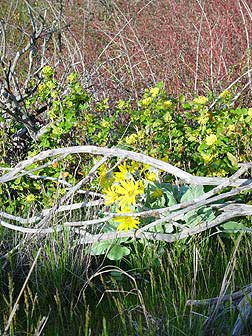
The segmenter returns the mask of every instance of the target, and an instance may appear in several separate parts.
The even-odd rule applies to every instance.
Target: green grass
[[[8,335],[32,335],[38,330],[43,316],[49,317],[41,335],[101,335],[105,336],[128,335],[202,335],[202,325],[208,312],[203,307],[191,309],[185,306],[187,300],[193,298],[202,299],[219,295],[225,272],[230,283],[227,291],[236,290],[251,282],[251,235],[244,236],[239,240],[238,234],[229,238],[217,235],[211,237],[203,236],[169,245],[154,243],[140,242],[132,244],[133,253],[126,259],[117,264],[111,265],[101,258],[92,260],[83,254],[83,249],[73,245],[70,235],[66,233],[63,238],[55,236],[40,243],[42,251],[31,277],[19,303],[19,308],[13,318]],[[4,329],[10,313],[38,249],[37,245],[10,255],[7,266],[0,272],[0,330]],[[230,335],[236,316],[232,311],[227,311],[221,324],[221,331],[215,326],[217,335]]]

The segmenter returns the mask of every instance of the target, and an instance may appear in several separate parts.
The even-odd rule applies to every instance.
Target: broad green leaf
[[[169,191],[163,188],[162,189],[162,190],[167,200],[168,206],[172,206],[177,204],[177,202],[172,192]]]
[[[183,196],[181,198],[181,203],[191,201],[199,197],[204,194],[204,190],[203,186],[190,186]]]
[[[166,206],[166,201],[165,197],[162,197],[155,200],[155,201],[151,203],[151,205],[153,209],[157,208],[161,208]]]
[[[111,246],[111,242],[109,241],[105,241],[107,242],[99,242],[92,244],[91,250],[90,253],[92,255],[100,255],[105,254],[106,250]]]
[[[179,101],[180,103],[184,103],[185,101],[185,96],[182,94],[180,94],[179,97]]]
[[[211,208],[208,207],[208,208],[201,209],[198,211],[198,215],[199,213],[202,219],[202,221],[209,221],[207,222],[214,220],[214,219],[216,216],[215,217],[214,213]]]
[[[119,245],[116,245],[112,247],[107,255],[107,258],[111,260],[119,260],[123,258],[125,256],[130,254],[130,249],[126,247],[123,247]]]
[[[251,232],[252,230],[241,223],[234,221],[229,221],[221,225],[220,224],[220,228],[222,229],[222,231],[229,233],[245,232]]]
[[[192,106],[191,108],[191,104],[187,103],[185,103],[182,105],[185,110],[191,110]]]
[[[192,227],[198,225],[202,220],[201,216],[198,215],[196,211],[189,211],[184,217],[185,222],[188,227]]]
[[[175,230],[173,230],[173,225],[169,223],[164,223],[166,222],[159,224],[154,227],[150,228],[149,230],[150,232],[167,233],[171,233]]]
[[[211,208],[206,208],[196,211],[189,211],[184,217],[185,222],[186,220],[186,225],[190,227],[196,226],[202,222],[208,222],[212,221],[215,217],[215,216]]]

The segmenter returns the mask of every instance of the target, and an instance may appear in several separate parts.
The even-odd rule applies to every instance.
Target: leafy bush
[[[142,97],[137,100],[118,100],[111,108],[109,98],[97,101],[83,89],[76,74],[69,74],[67,84],[63,87],[56,79],[52,67],[46,66],[43,70],[43,78],[36,93],[26,101],[26,106],[29,111],[38,105],[47,105],[48,109],[44,119],[45,127],[38,139],[31,144],[29,155],[33,155],[44,149],[54,148],[60,146],[90,144],[104,146],[117,146],[141,152],[163,160],[197,175],[227,176],[236,170],[239,162],[250,161],[252,157],[252,129],[251,125],[252,117],[252,108],[233,107],[233,98],[232,92],[224,91],[218,97],[208,96],[197,96],[192,100],[188,100],[181,94],[177,99],[167,93],[162,82],[158,83],[155,87],[146,90]],[[50,206],[57,197],[65,193],[65,186],[59,184],[58,180],[63,177],[69,183],[74,183],[88,168],[90,161],[83,162],[78,167],[75,161],[69,157],[60,164],[56,162],[46,167],[40,172],[33,172],[50,178],[44,181],[40,179],[29,181],[23,177],[2,187],[1,192],[10,196],[1,198],[1,206],[7,209],[29,210],[31,204],[37,201]],[[12,121],[12,132],[15,133],[23,126]],[[2,163],[8,170],[8,165],[5,161],[6,155],[2,155]]]
[[[53,99],[48,113],[49,125],[44,135],[40,139],[40,143],[34,144],[34,148],[51,148],[55,146],[73,144],[91,144],[105,146],[111,146],[115,145],[145,153],[164,160],[195,174],[206,175],[225,176],[233,172],[237,167],[238,163],[251,160],[252,152],[251,138],[252,134],[251,122],[252,118],[252,108],[234,107],[232,93],[226,90],[217,97],[211,96],[197,96],[192,100],[186,100],[185,96],[181,94],[178,98],[169,95],[161,82],[151,89],[147,89],[140,100],[120,100],[111,106],[108,98],[98,102],[85,92],[78,81],[76,75],[70,75],[66,94],[60,99],[56,80],[46,77],[39,89],[39,100]]]
[[[105,198],[105,208],[100,213],[104,215],[105,212],[124,215],[119,217],[115,216],[99,227],[99,234],[106,233],[112,233],[118,230],[127,232],[128,230],[137,229],[152,223],[155,218],[153,214],[148,217],[138,218],[137,213],[148,210],[162,209],[183,203],[190,202],[206,194],[203,186],[181,186],[163,182],[158,170],[152,167],[134,162],[125,162],[119,165],[113,172],[109,171],[109,175],[105,180],[106,167],[102,167],[100,175],[100,183],[104,186],[103,191]],[[194,228],[203,223],[209,223],[215,219],[219,211],[213,210],[211,206],[202,206],[197,209],[189,211],[175,222],[162,221],[158,224],[152,227],[148,227],[148,232],[152,232],[166,234],[172,234],[176,232],[177,228]],[[121,236],[114,239],[109,239],[105,241],[95,241],[87,251],[93,255],[98,255],[105,254],[110,260],[120,260],[125,256],[130,254],[132,250],[134,239]],[[251,228],[247,227],[243,223],[234,221],[227,221],[216,230],[223,233],[251,232]],[[152,246],[153,242],[147,239],[139,239],[139,244],[148,247]],[[164,243],[159,243],[159,255],[162,254]],[[169,209],[161,214],[165,217],[169,215]]]

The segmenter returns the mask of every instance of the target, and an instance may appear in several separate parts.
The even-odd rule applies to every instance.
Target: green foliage
[[[172,250],[164,244],[142,239],[137,242],[127,238],[95,243],[83,252],[75,247],[71,231],[66,229],[60,236],[55,233],[52,239],[43,239],[43,253],[34,272],[36,272],[25,291],[11,328],[13,336],[23,329],[27,334],[34,333],[42,316],[48,316],[48,305],[52,308],[50,312],[50,321],[45,328],[45,335],[50,335],[55,331],[89,335],[92,329],[93,333],[115,334],[118,330],[127,336],[128,325],[131,333],[156,335],[163,327],[171,336],[179,331],[194,335],[201,334],[202,321],[188,318],[184,307],[187,299],[191,298],[195,290],[191,280],[194,276],[195,251],[199,251],[201,266],[197,274],[197,298],[204,298],[218,295],[218,285],[222,282],[229,260],[237,258],[239,266],[234,272],[236,287],[252,281],[247,277],[251,268],[251,258],[247,258],[247,250],[251,248],[250,239],[246,240],[243,249],[236,250],[235,244],[238,232],[252,232],[244,219],[244,223],[230,221],[221,225],[214,240],[204,236],[195,250],[193,239],[174,243]],[[115,145],[145,153],[164,160],[195,174],[225,176],[236,170],[239,161],[251,160],[252,108],[232,107],[232,93],[224,91],[216,101],[214,107],[210,108],[215,98],[199,96],[189,102],[183,94],[176,98],[169,96],[160,82],[156,87],[147,90],[138,101],[120,100],[111,104],[108,98],[96,102],[83,88],[76,74],[71,74],[64,85],[58,82],[52,67],[44,67],[43,78],[37,92],[25,102],[30,112],[37,106],[48,105],[45,121],[48,125],[46,133],[31,145],[29,155],[34,155],[44,149],[77,144],[81,145],[88,144],[111,146]],[[31,179],[24,175],[1,186],[0,208],[12,214],[28,216],[52,205],[66,192],[66,186],[60,180],[73,185],[85,175],[91,162],[88,157],[76,163],[73,157],[69,156],[59,162],[47,160],[43,169],[37,170],[37,163],[27,167],[36,178]],[[171,206],[193,200],[206,192],[202,186],[177,186],[151,168],[140,164],[123,164],[108,173],[109,167],[102,167],[100,174],[91,186],[95,191],[102,186],[103,193],[114,184],[118,186],[120,181],[133,180],[140,190],[143,185],[144,193],[139,192],[124,207],[116,201],[109,204],[111,213],[121,210],[131,212]],[[109,278],[101,274],[100,281],[93,286],[84,276],[91,277],[87,269],[88,255],[93,256],[105,255],[109,260],[127,267],[135,279],[130,285],[125,272],[110,272]],[[2,318],[1,329],[3,329],[14,303],[14,290],[20,290],[15,274],[10,275],[8,286],[7,272],[1,270],[1,306]],[[202,221],[209,222],[218,214],[206,206],[185,215],[177,224],[187,227],[194,227]],[[176,233],[176,226],[165,222],[151,229],[155,233]],[[146,304],[148,312],[155,318],[152,327],[148,329],[143,313],[139,311],[140,304]],[[100,228],[101,233],[115,232],[118,228],[118,222],[111,220]],[[14,261],[18,254],[9,255],[9,271],[14,273],[15,267],[27,263]],[[117,298],[113,297],[100,300],[100,292],[112,290],[120,294]],[[9,247],[10,238],[4,229],[0,231],[2,243]],[[16,133],[23,125],[11,121],[10,134]],[[153,218],[140,219],[134,224],[140,227],[150,223]],[[6,155],[2,155],[2,167],[9,169]],[[97,214],[102,217],[108,209],[107,205]],[[8,139],[5,130],[1,129],[2,140]],[[137,297],[138,292],[143,294],[144,302]],[[120,317],[110,323],[113,314]],[[4,286],[8,287],[9,297],[5,291]],[[232,254],[232,249],[237,251],[237,256]],[[232,320],[226,330],[231,330]],[[135,286],[138,282],[141,293]],[[159,321],[160,315],[165,323]],[[6,147],[2,144],[3,154]],[[80,201],[77,194],[75,201]],[[224,249],[229,244],[231,248]],[[25,274],[23,269],[20,274]]]
[[[177,204],[191,201],[199,197],[204,194],[204,188],[201,186],[185,186],[181,187],[167,183],[163,183],[156,181],[150,181],[143,179],[143,185],[145,186],[144,193],[140,198],[138,198],[136,206],[139,211],[159,208],[171,206]],[[128,238],[119,238],[113,241],[99,242],[94,243],[91,248],[91,255],[100,255],[105,254],[108,259],[113,260],[119,260],[131,253],[132,244],[132,239]],[[197,210],[193,210],[186,214],[178,223],[187,227],[196,227],[201,221],[210,222],[215,218],[215,214],[210,207],[205,206]],[[149,229],[149,231],[161,233],[176,233],[176,228],[173,224],[164,222]],[[120,228],[121,224],[117,227],[115,223],[120,222],[117,218],[102,226],[101,232],[112,232]],[[117,208],[117,196],[116,192],[112,202],[108,204],[114,203],[112,208],[114,213]],[[151,222],[152,218],[147,219],[145,218],[140,220],[140,226],[143,226]],[[151,247],[152,243],[145,240],[140,240],[140,244]],[[122,222],[129,222],[131,217],[122,217]],[[134,174],[139,175],[139,170],[142,171],[142,167],[139,165],[138,170],[134,171]],[[124,170],[124,174],[128,179],[127,170]],[[123,170],[119,165],[120,175]],[[130,212],[134,212],[134,208],[131,208]],[[130,228],[126,226],[125,232]],[[124,163],[123,168],[128,167]],[[124,244],[130,244],[127,248]],[[115,177],[118,172],[117,172],[113,173]],[[112,182],[118,185],[117,181]],[[86,251],[90,254],[90,249]],[[127,212],[126,210],[121,212]]]
[[[130,117],[130,126],[124,142],[131,148],[135,150],[143,150],[149,154],[186,169],[188,171],[198,175],[207,175],[224,176],[236,171],[238,162],[251,160],[252,154],[251,140],[252,132],[251,122],[252,118],[251,109],[241,108],[231,108],[231,100],[230,95],[221,96],[216,102],[213,108],[209,109],[215,97],[206,97],[200,96],[191,101],[186,102],[184,96],[177,99],[168,96],[162,87],[159,91],[147,90],[143,97],[138,103],[138,108],[129,111]]]
[[[65,141],[69,141],[69,135],[72,142],[75,142],[74,134],[71,133],[72,128],[77,125],[77,119],[82,113],[83,115],[88,107],[90,98],[83,89],[75,73],[68,76],[67,87],[62,88],[55,78],[53,76],[53,70],[48,66],[46,71],[43,71],[44,79],[38,89],[38,97],[34,96],[33,99],[38,100],[40,104],[44,104],[50,101],[51,103],[47,114],[49,126],[48,125],[47,130],[40,139],[39,148],[52,148],[63,144],[63,140],[66,135]],[[63,93],[65,89],[67,93]]]
[[[232,108],[232,94],[228,91],[222,92],[216,101],[213,108],[209,108],[215,97],[198,96],[188,102],[183,94],[176,98],[168,95],[161,82],[151,89],[146,89],[141,99],[137,101],[129,101],[120,100],[111,106],[108,98],[96,102],[83,88],[75,73],[69,75],[64,85],[58,81],[52,67],[47,66],[42,69],[42,80],[36,92],[26,102],[26,108],[30,111],[36,106],[48,105],[46,117],[47,128],[45,133],[33,144],[29,155],[34,155],[43,149],[75,144],[115,145],[145,153],[164,160],[195,174],[224,176],[234,172],[237,168],[238,162],[251,159],[252,115],[252,108]],[[122,165],[110,180],[107,176],[107,171],[101,173],[99,178],[92,187],[103,185],[104,189],[115,183],[110,192],[111,196],[121,198],[120,206],[115,207],[111,210],[124,213],[144,209],[153,209],[173,205],[196,198],[204,193],[203,187],[176,187],[169,182],[161,182],[154,171],[140,165],[134,168]],[[63,177],[67,183],[75,184],[78,179],[76,175],[76,163],[69,157],[60,163],[55,161],[38,172],[36,164],[29,167],[35,169],[34,173],[39,179],[32,179],[21,177],[3,186],[1,190],[2,194],[11,197],[1,197],[0,206],[11,213],[20,212],[27,214],[34,208],[49,207],[65,192],[65,187],[58,182]],[[120,259],[130,253],[130,247],[126,247],[130,240],[120,239],[115,242],[101,243],[94,244],[91,251],[93,255],[105,254],[112,260]],[[195,226],[200,222],[213,220],[215,216],[210,208],[206,207],[197,211],[192,211],[186,215],[181,223],[189,227]],[[143,224],[142,219],[123,217],[109,223],[102,232],[114,231],[118,228],[128,230]],[[116,193],[117,188],[123,180],[130,182],[140,195],[142,186],[144,186],[144,195],[138,196],[138,203],[133,199],[129,202],[124,196]],[[169,224],[161,224],[151,230],[158,232],[174,233],[174,227]],[[85,160],[77,172],[83,174],[89,163]],[[19,125],[16,124],[12,131],[17,131]],[[223,226],[223,230],[228,232],[228,227]],[[143,185],[137,185],[142,179]],[[43,181],[43,176],[50,178]]]
[[[198,314],[189,315],[190,308],[185,308],[186,301],[192,297],[196,285],[191,281],[195,275],[195,264],[198,260],[197,285],[197,298],[201,300],[219,295],[224,274],[231,261],[235,266],[232,271],[229,291],[234,291],[251,282],[251,272],[252,262],[249,252],[252,248],[250,236],[243,236],[238,249],[236,239],[222,240],[220,235],[199,239],[193,239],[184,244],[176,243],[171,246],[167,246],[161,255],[157,244],[153,243],[153,248],[147,248],[142,244],[134,244],[134,252],[129,255],[126,262],[116,262],[120,268],[111,265],[100,268],[102,260],[98,257],[98,265],[92,260],[92,267],[88,267],[89,262],[80,249],[75,247],[67,231],[62,239],[62,235],[44,238],[41,243],[43,247],[41,255],[26,287],[12,322],[9,334],[16,335],[22,334],[35,335],[43,316],[48,316],[48,320],[43,329],[43,335],[101,335],[106,329],[108,335],[142,335],[154,336],[158,335],[177,335],[179,330],[181,334],[202,336],[202,327],[205,320]],[[18,295],[22,287],[38,249],[35,245],[31,256],[27,250],[7,256],[10,262],[0,271],[0,330],[3,331]],[[220,328],[216,325],[215,335],[223,333],[227,335],[231,333],[236,317],[230,302],[226,302],[221,318]],[[146,322],[144,311],[148,312],[149,326]],[[199,308],[200,314],[207,314],[203,308]]]
[[[225,233],[232,233],[247,232],[251,232],[252,230],[251,228],[249,228],[242,223],[235,221],[228,221],[219,227],[221,231],[223,231]]]
[[[226,90],[217,97],[209,95],[208,97],[200,96],[188,101],[182,93],[178,98],[168,95],[161,82],[151,89],[146,89],[142,97],[137,101],[120,99],[116,102],[110,102],[109,97],[97,102],[91,95],[85,91],[75,73],[69,75],[64,83],[59,82],[51,66],[46,66],[42,72],[42,80],[36,92],[26,102],[26,108],[31,115],[37,106],[47,106],[47,112],[44,121],[47,125],[46,132],[32,146],[34,152],[47,148],[53,148],[58,146],[91,144],[105,146],[118,146],[142,152],[169,162],[190,172],[199,175],[225,176],[235,171],[239,162],[248,161],[252,159],[252,147],[251,143],[252,131],[252,109],[239,106],[235,107],[232,100],[232,93]],[[12,122],[8,136],[17,132],[22,125]],[[1,130],[3,140],[5,136],[4,130]]]
[[[147,154],[164,160],[195,174],[204,175],[225,176],[235,171],[239,162],[251,160],[252,154],[252,147],[251,143],[252,131],[251,123],[252,119],[252,108],[233,107],[231,92],[227,91],[222,92],[219,97],[207,96],[209,97],[199,96],[188,102],[183,94],[177,98],[168,95],[161,81],[154,88],[146,89],[141,99],[134,101],[121,99],[111,105],[108,98],[101,101],[94,101],[83,89],[75,74],[68,76],[67,88],[60,87],[50,69],[45,71],[46,75],[38,90],[39,97],[34,97],[30,100],[40,101],[41,104],[49,100],[52,102],[48,114],[49,128],[35,147],[50,148],[58,145],[77,144],[91,144],[105,146],[115,145],[138,151],[143,151]],[[62,90],[67,92],[62,96]]]

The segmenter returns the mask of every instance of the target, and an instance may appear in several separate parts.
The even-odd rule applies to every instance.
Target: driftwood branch
[[[110,158],[115,157],[123,159],[128,159],[150,165],[160,170],[168,173],[188,184],[197,185],[213,185],[217,186],[224,183],[229,183],[230,186],[238,186],[245,184],[252,183],[252,180],[244,179],[238,179],[234,181],[227,179],[229,178],[211,177],[206,177],[194,176],[184,171],[183,170],[161,160],[155,159],[143,154],[116,148],[111,148],[91,146],[76,146],[72,147],[53,149],[44,151],[39,154],[17,164],[11,171],[0,178],[0,184],[15,179],[18,173],[27,168],[32,164],[36,163],[43,160],[61,155],[85,154],[102,155]],[[252,164],[246,164],[247,170]]]
[[[186,302],[186,306],[206,306],[211,309],[215,308],[216,312],[213,319],[211,316],[206,320],[205,324],[207,324],[207,329],[214,324],[217,318],[224,312],[226,308],[223,304],[228,303],[232,305],[232,309],[238,312],[238,316],[233,328],[232,336],[241,336],[244,332],[247,327],[249,327],[251,315],[252,315],[252,285],[247,285],[242,289],[233,293],[220,296],[203,300],[189,300]]]
[[[252,192],[252,180],[240,177],[252,167],[251,163],[242,164],[238,171],[229,178],[202,177],[194,176],[168,163],[155,159],[143,154],[115,148],[111,148],[91,146],[77,146],[75,147],[61,148],[44,151],[19,163],[13,168],[1,170],[0,183],[4,184],[19,177],[35,178],[40,175],[33,175],[33,172],[49,166],[53,163],[65,159],[68,155],[81,154],[102,155],[101,159],[94,165],[87,176],[74,185],[70,185],[63,181],[59,182],[68,186],[67,192],[51,209],[45,209],[29,218],[23,218],[8,213],[3,209],[0,213],[0,224],[6,228],[31,235],[42,234],[48,234],[68,227],[74,232],[79,234],[79,244],[87,244],[120,238],[147,239],[169,242],[180,240],[216,227],[231,219],[247,216],[252,216],[252,205],[235,202],[235,197],[243,192]],[[84,210],[83,218],[79,221],[66,220],[64,215],[57,219],[58,226],[51,226],[52,219],[63,212],[67,214],[78,209],[87,209],[103,206],[104,202],[102,195],[96,192],[85,192],[82,188],[91,183],[101,165],[111,158],[128,159],[147,164],[172,175],[183,183],[195,185],[210,185],[215,187],[201,196],[190,201],[158,209],[150,209],[134,213],[112,213],[103,211],[104,217],[98,217],[95,213],[93,218],[86,218],[85,213],[91,213]],[[133,217],[142,218],[142,225],[139,229],[125,232],[110,231],[105,233],[100,231],[101,227],[116,217]],[[189,227],[181,223],[186,215],[192,211],[197,211],[206,207],[215,210],[215,217],[210,220],[202,218],[201,222],[196,225]],[[78,192],[98,198],[76,203],[72,200]],[[161,224],[167,224],[173,228],[171,233],[155,232],[155,228]],[[152,218],[151,223],[144,225],[144,218]],[[28,168],[35,163],[39,166],[35,168]],[[47,181],[52,178],[44,176]]]

